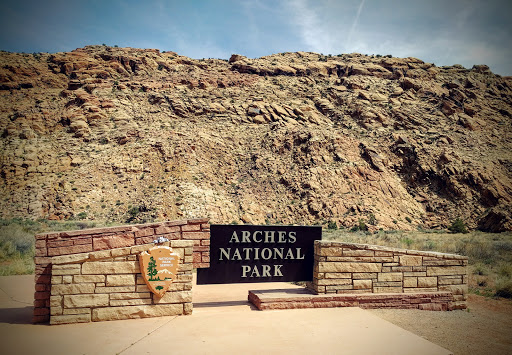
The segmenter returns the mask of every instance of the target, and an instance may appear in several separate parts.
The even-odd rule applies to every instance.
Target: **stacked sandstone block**
[[[50,314],[50,297],[51,287],[50,282],[52,271],[51,257],[96,251],[146,244],[151,242],[161,236],[171,240],[193,240],[193,268],[209,268],[209,254],[210,236],[208,219],[193,219],[191,220],[175,221],[145,224],[89,229],[40,234],[36,236],[35,267],[35,281],[34,312],[33,323],[49,322]]]
[[[392,308],[407,309],[432,310],[448,310],[450,305],[453,301],[453,297],[452,293],[444,291],[437,292],[415,293],[336,293],[312,295],[313,294],[294,294],[290,292],[279,294],[279,292],[272,293],[266,290],[262,291],[249,291],[249,301],[253,304],[260,310],[285,309],[310,308],[356,307],[367,309]]]
[[[50,300],[50,324],[59,324],[164,316],[192,314],[192,297],[193,241],[183,240],[173,240],[159,245],[170,246],[174,253],[178,254],[180,258],[177,276],[164,296],[160,298],[150,292],[142,277],[137,256],[142,252],[154,247],[154,244],[145,244],[136,246],[62,256],[52,257],[51,293]]]
[[[349,294],[376,293],[419,293],[427,295],[431,293],[447,291],[451,293],[453,298],[449,305],[449,309],[466,309],[467,277],[467,269],[468,257],[434,252],[427,252],[351,243],[319,241],[315,241],[315,255],[314,278],[311,287],[316,294],[342,293]]]

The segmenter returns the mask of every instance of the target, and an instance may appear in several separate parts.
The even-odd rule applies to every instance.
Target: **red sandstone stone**
[[[38,316],[45,315],[49,314],[50,312],[49,308],[45,308],[47,307],[43,308],[34,308],[34,313],[33,311],[34,316]]]
[[[35,257],[34,260],[35,264],[38,265],[46,265],[51,263],[51,257]]]
[[[35,273],[36,277],[40,275],[46,275],[51,274],[51,265],[45,264],[47,265],[37,265],[36,263],[35,269]]]
[[[70,254],[80,253],[92,251],[92,246],[87,244],[88,245],[76,245],[67,247],[51,248],[48,249],[48,255],[51,256],[69,255]]]
[[[35,247],[38,248],[45,248],[46,250],[46,240],[44,239],[40,239],[42,240],[36,240],[35,243]]]
[[[201,225],[199,224],[189,224],[181,226],[181,230],[184,232],[188,232],[199,231],[201,230]]]
[[[160,226],[156,228],[155,229],[155,233],[156,235],[173,233],[176,232],[180,232],[180,227],[178,226]]]
[[[160,235],[170,240],[180,240],[181,238],[181,233],[179,232],[173,232],[175,233],[164,234]]]
[[[210,240],[208,239],[209,240],[203,239],[205,240],[201,240],[201,246],[209,246],[210,244]]]
[[[49,298],[50,294],[50,292],[46,291],[42,292],[35,292],[34,295],[34,299],[37,300],[45,300]]]
[[[136,238],[140,237],[144,237],[151,236],[155,234],[155,230],[152,228],[146,227],[148,228],[136,229],[134,232]]]
[[[64,237],[71,237],[85,235],[93,235],[107,233],[116,233],[127,232],[131,231],[132,227],[133,226],[120,226],[116,227],[110,227],[98,228],[78,230],[61,232],[61,236]]]
[[[208,246],[194,246],[193,249],[194,252],[208,252],[210,251],[210,247]]]
[[[210,235],[209,234],[208,232],[183,232],[182,234],[183,238],[181,238],[187,240],[192,239],[190,240],[199,239],[208,239]]]
[[[44,308],[48,305],[47,304],[46,300],[45,300],[39,299],[41,300],[34,300],[33,304],[34,306],[34,308]]]
[[[134,233],[124,233],[126,234],[111,235],[96,237],[93,240],[93,244],[94,250],[102,250],[118,248],[126,247],[135,245]]]
[[[61,239],[57,240],[49,241],[47,242],[47,246],[48,248],[61,247],[72,246],[73,244],[73,240],[69,239]]]
[[[44,284],[40,283],[35,285],[35,291],[49,291],[49,284]]]
[[[209,219],[207,218],[201,218],[197,219],[192,219],[188,220],[188,223],[193,224],[199,224],[208,223],[209,221]]]
[[[78,237],[80,238],[73,238],[73,244],[75,245],[92,244],[92,237],[86,237],[82,238]]]
[[[47,256],[47,250],[42,248],[37,248],[35,251],[35,256]]]
[[[34,316],[33,315],[32,322],[33,323],[42,323],[49,322],[50,317],[49,313],[48,315]]]
[[[186,225],[188,222],[185,220],[180,220],[178,221],[173,221],[165,222],[164,225],[167,226],[177,226]]]
[[[135,239],[136,243],[136,245],[140,245],[145,244],[152,243],[155,238],[154,236],[149,236],[147,237],[143,237],[137,238]]]

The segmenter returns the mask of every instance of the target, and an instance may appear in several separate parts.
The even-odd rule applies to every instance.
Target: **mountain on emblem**
[[[179,261],[179,254],[173,253],[171,247],[161,246],[156,246],[146,251],[142,252],[139,256],[139,261],[141,273],[148,287],[153,293],[159,297],[163,296],[170,286],[173,280],[176,279]]]

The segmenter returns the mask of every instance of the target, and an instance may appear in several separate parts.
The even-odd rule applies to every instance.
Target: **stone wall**
[[[315,241],[315,255],[314,278],[310,287],[316,294],[333,294],[394,293],[420,293],[424,294],[447,291],[453,295],[453,299],[448,305],[448,309],[466,309],[467,277],[467,257],[451,254],[417,251],[361,244],[321,241]]]
[[[210,256],[209,255],[210,235],[208,219],[191,219],[193,220],[173,221],[145,224],[89,229],[40,234],[36,235],[35,268],[35,286],[33,323],[49,322],[50,316],[50,298],[51,286],[50,281],[52,273],[52,257],[97,251],[123,247],[128,247],[150,243],[155,239],[162,236],[172,240],[193,240],[193,268],[205,268],[209,267]]]
[[[136,246],[84,253],[52,257],[52,268],[50,306],[50,324],[58,324],[113,320],[191,314],[193,309],[192,300],[193,241],[187,240],[173,240],[159,245],[170,246],[180,257],[177,277],[163,297],[159,298],[150,292],[141,275],[137,256],[142,252],[152,248],[155,244],[145,244]]]

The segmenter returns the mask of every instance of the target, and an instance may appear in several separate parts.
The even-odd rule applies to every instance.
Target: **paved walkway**
[[[259,311],[247,302],[248,289],[295,288],[290,284],[274,284],[194,285],[194,311],[192,316],[168,317],[54,326],[30,324],[32,309],[33,275],[0,277],[0,348],[4,354],[210,354],[292,354],[450,354],[450,352],[359,308],[310,309]]]

